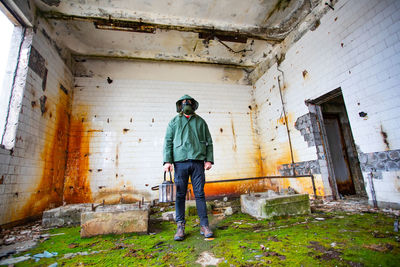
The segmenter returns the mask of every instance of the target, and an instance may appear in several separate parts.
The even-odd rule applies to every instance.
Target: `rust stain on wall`
[[[67,204],[74,203],[85,203],[92,202],[92,194],[90,186],[90,180],[88,176],[89,172],[89,155],[90,137],[92,132],[86,131],[84,122],[87,114],[84,112],[79,114],[84,116],[75,116],[71,118],[71,124],[68,149],[68,156],[64,188],[64,200]]]
[[[270,153],[268,156],[267,160],[264,160],[263,163],[266,175],[280,175],[279,170],[279,166],[283,164],[288,164],[292,162],[291,155],[289,145],[288,143],[281,143],[279,144],[272,144],[270,145],[277,149],[275,150],[274,148],[274,153]],[[297,156],[297,154],[295,150],[293,150],[293,154],[295,159]]]
[[[57,101],[55,121],[55,127],[53,133],[45,135],[45,144],[41,155],[41,159],[44,163],[42,173],[40,179],[37,183],[33,192],[26,203],[19,212],[13,215],[12,220],[16,220],[40,214],[40,213],[49,208],[53,208],[62,205],[63,199],[63,188],[66,160],[67,162],[67,156],[66,152],[67,148],[69,125],[69,99],[65,94],[60,92],[59,100]],[[51,129],[53,127],[47,127]]]
[[[210,183],[206,183],[204,189],[206,198],[211,198],[223,196],[237,196],[251,192],[260,192],[268,190],[275,190],[278,188],[272,185],[269,181],[265,179],[263,180],[253,180],[232,182]],[[195,199],[192,186],[190,184],[187,189],[190,189],[190,198]]]
[[[304,70],[302,73],[303,78],[304,80],[308,80],[309,78],[309,74],[307,70]]]
[[[235,152],[237,151],[237,148],[236,137],[234,125],[233,118],[231,118],[231,126],[233,138],[232,150]]]
[[[140,201],[143,196],[146,200],[151,199],[151,195],[149,192],[135,189],[132,185],[130,181],[120,181],[116,186],[109,188],[106,187],[102,188],[97,192],[93,194],[93,202],[100,203],[104,200],[106,204],[128,203],[132,203]]]
[[[390,150],[390,145],[387,139],[388,137],[387,133],[384,131],[382,125],[380,127],[380,131],[383,141],[385,145],[385,150],[387,150],[385,151]]]
[[[280,125],[278,124],[282,125],[286,125],[286,120],[288,124],[291,125],[293,124],[293,113],[289,112],[289,114],[288,112],[285,118],[285,116],[281,116],[278,120],[277,118],[277,124]]]
[[[115,163],[116,171],[118,171],[119,163],[119,143],[118,145],[117,143],[116,148]]]
[[[252,153],[253,155],[253,159],[256,164],[256,171],[254,176],[258,177],[267,175],[266,174],[266,172],[264,168],[263,159],[261,148],[258,144],[259,143],[258,138],[259,133],[258,132],[255,128],[255,126],[253,120],[253,113],[257,115],[258,110],[258,106],[256,105],[255,104],[254,108],[251,108],[251,112],[249,114],[250,124],[253,142],[253,143],[257,145]]]

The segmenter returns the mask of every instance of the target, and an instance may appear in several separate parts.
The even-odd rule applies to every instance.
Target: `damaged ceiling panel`
[[[248,39],[246,43],[229,42],[214,40],[206,41],[198,38],[198,34],[191,32],[169,31],[156,29],[154,34],[149,34],[133,32],[100,30],[95,28],[94,24],[81,21],[52,21],[51,23],[56,33],[56,41],[66,45],[74,55],[83,55],[97,57],[114,57],[144,59],[183,61],[205,63],[215,63],[242,66],[252,66],[262,60],[266,49],[268,45],[265,41]]]
[[[177,61],[201,63],[209,63],[247,67],[254,67],[266,58],[275,44],[283,40],[317,5],[321,1],[313,0],[248,0],[244,5],[242,0],[186,0],[164,1],[136,0],[129,1],[119,0],[113,1],[103,0],[35,0],[39,16],[47,20],[53,28],[55,41],[71,50],[72,54],[78,56],[131,58],[137,59]]]

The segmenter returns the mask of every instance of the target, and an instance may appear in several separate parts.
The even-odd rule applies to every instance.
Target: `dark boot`
[[[213,233],[209,227],[210,226],[201,226],[200,233],[200,234],[204,235],[205,238],[209,238],[213,236]]]
[[[175,241],[182,241],[184,238],[185,234],[184,230],[185,232],[185,224],[182,222],[177,222],[177,230],[175,235],[174,238]]]

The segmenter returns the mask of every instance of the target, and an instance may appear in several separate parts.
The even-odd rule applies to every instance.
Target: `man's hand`
[[[163,167],[165,172],[172,172],[173,170],[173,164],[169,163],[165,163]]]
[[[204,169],[206,170],[210,170],[212,166],[212,163],[210,162],[205,162],[204,165]]]

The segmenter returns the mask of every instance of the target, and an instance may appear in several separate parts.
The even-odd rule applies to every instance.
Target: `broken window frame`
[[[1,148],[12,150],[15,145],[16,134],[19,120],[19,115],[21,111],[24,92],[28,70],[28,62],[32,43],[33,29],[25,24],[25,19],[21,19],[17,14],[20,13],[7,6],[2,1],[0,4],[0,12],[3,12],[15,26],[12,34],[11,43],[15,45],[11,45],[7,62],[6,72],[4,76],[4,80],[0,90],[7,90],[9,98],[4,124],[0,126],[2,127],[1,142]]]

